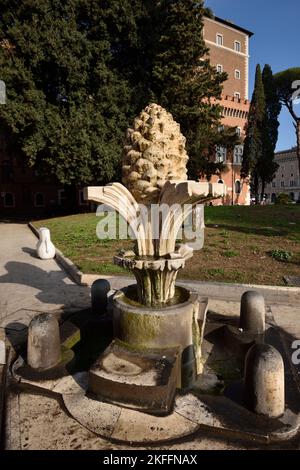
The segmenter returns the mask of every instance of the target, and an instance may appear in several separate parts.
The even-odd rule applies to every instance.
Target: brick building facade
[[[4,136],[0,137],[0,214],[1,218],[9,218],[14,215],[20,215],[24,217],[43,216],[51,216],[55,214],[66,213],[74,211],[84,211],[89,207],[83,198],[83,193],[81,189],[77,188],[65,188],[52,177],[41,177],[31,168],[26,165],[21,157],[10,152],[7,148]]]
[[[227,126],[237,127],[237,131],[243,139],[245,135],[245,126],[247,122],[250,107],[249,96],[249,40],[253,33],[230,22],[217,17],[204,19],[204,37],[206,44],[210,51],[210,62],[216,67],[219,72],[227,72],[228,78],[224,84],[222,98],[220,102],[223,108],[223,116],[222,123]],[[243,152],[243,145],[237,145],[232,153],[225,147],[219,146],[216,150],[215,160],[225,163],[225,169],[220,176],[212,176],[212,183],[225,182],[227,189],[227,195],[221,200],[216,201],[216,204],[223,204],[228,205],[235,204],[246,205],[250,204],[250,191],[249,182],[242,179],[240,175]]]

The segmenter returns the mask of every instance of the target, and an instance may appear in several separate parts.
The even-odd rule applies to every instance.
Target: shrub
[[[290,200],[289,195],[285,193],[280,193],[277,197],[275,203],[275,204],[282,205],[289,204]]]
[[[224,251],[222,254],[224,257],[231,258],[239,256],[239,252],[238,252],[234,250],[226,250],[228,251]]]
[[[273,250],[269,252],[270,256],[274,259],[281,262],[285,262],[290,261],[293,255],[292,253],[287,251],[281,250]]]

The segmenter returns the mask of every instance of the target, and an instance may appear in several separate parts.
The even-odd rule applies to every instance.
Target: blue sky
[[[230,20],[239,25],[255,33],[250,42],[250,97],[251,99],[253,89],[256,63],[260,63],[263,67],[268,62],[271,66],[274,73],[292,67],[300,66],[300,39],[299,35],[300,27],[300,0],[250,0],[247,2],[244,0],[206,0],[206,5],[214,11],[215,15]],[[277,146],[277,150],[284,150],[296,145],[296,137],[291,118],[287,110],[283,109],[280,118],[280,122],[279,137]],[[298,115],[300,115],[300,104],[297,108]]]

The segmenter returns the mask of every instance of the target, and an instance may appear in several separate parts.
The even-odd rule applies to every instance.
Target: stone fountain
[[[289,440],[300,431],[299,373],[292,364],[289,352],[290,338],[277,327],[261,293],[245,289],[238,305],[240,313],[233,312],[232,307],[221,301],[216,313],[211,304],[207,318],[208,299],[201,295],[202,284],[197,284],[198,294],[176,284],[176,276],[193,254],[193,248],[202,249],[204,221],[198,210],[204,203],[225,193],[224,185],[187,181],[185,140],[172,116],[157,104],[150,104],[134,121],[133,128],[128,130],[123,155],[123,184],[116,183],[103,187],[86,187],[86,199],[111,207],[125,219],[134,236],[135,249],[115,255],[114,262],[129,269],[137,282],[118,291],[111,291],[107,280],[99,279],[91,286],[91,309],[74,312],[40,313],[31,320],[25,342],[20,343],[14,357],[8,361],[11,378],[20,393],[24,390],[59,398],[70,415],[82,425],[99,436],[128,443],[159,443],[185,437],[200,429],[209,429],[237,437],[266,443]],[[188,233],[196,234],[197,243],[187,243],[185,239],[177,241],[178,233],[187,217],[197,228]]]
[[[207,308],[207,300],[175,284],[178,271],[184,267],[186,262],[193,254],[193,249],[188,245],[176,243],[177,235],[186,218],[193,214],[197,205],[225,195],[225,185],[187,181],[187,166],[188,158],[185,146],[186,141],[172,115],[157,104],[150,104],[134,121],[133,128],[128,129],[123,154],[123,184],[114,183],[104,187],[86,187],[86,199],[109,206],[118,212],[127,222],[134,234],[135,242],[135,251],[122,253],[114,257],[115,264],[125,267],[134,274],[137,283],[115,293],[113,301],[114,340],[90,370],[89,390],[92,394],[123,405],[158,413],[169,413],[172,407],[176,388],[190,387],[202,371],[201,348]],[[204,220],[199,220],[198,229],[204,229]]]

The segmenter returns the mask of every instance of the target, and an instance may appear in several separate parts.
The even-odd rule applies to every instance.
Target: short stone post
[[[241,301],[240,318],[240,322],[239,326],[243,331],[259,335],[265,333],[265,304],[264,297],[259,293],[255,291],[248,291],[243,294]]]
[[[107,309],[108,299],[108,293],[111,289],[110,284],[107,280],[103,279],[98,279],[92,284],[91,289],[91,298],[92,312],[96,314],[102,314],[106,313]]]
[[[58,320],[52,315],[47,313],[43,313],[38,315],[31,320],[28,331],[27,360],[28,365],[33,369],[46,370],[56,366],[61,361],[61,348],[59,327]]]
[[[284,414],[285,406],[285,389],[284,366],[283,360],[281,355],[275,348],[270,345],[264,344],[256,344],[251,347],[247,354],[245,362],[244,387],[244,398],[246,407],[258,414],[264,415],[270,418],[277,418]]]

